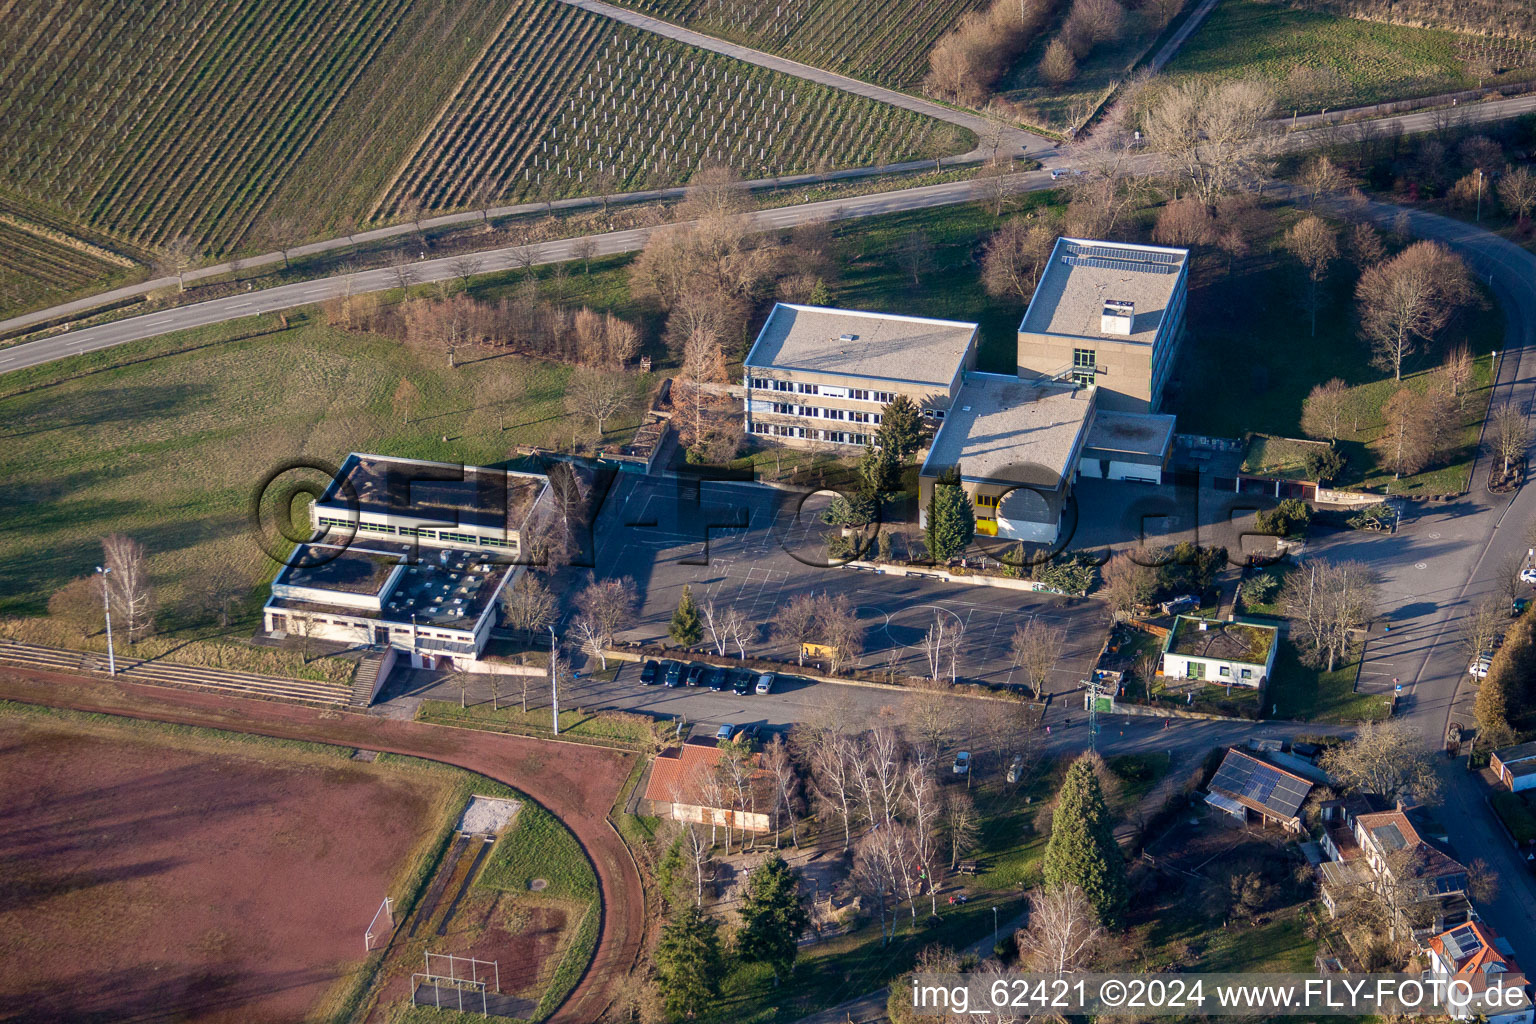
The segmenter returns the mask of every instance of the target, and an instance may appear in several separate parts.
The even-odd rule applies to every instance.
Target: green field
[[[730,163],[745,175],[857,165],[970,148],[970,137],[926,118],[653,36],[554,0],[244,0],[211,6],[164,0],[80,5],[51,1],[12,10],[0,29],[0,212],[146,263],[173,247],[195,258],[256,252],[382,223],[407,213],[530,198],[556,198],[655,183],[680,184],[705,163]],[[1,263],[0,316],[123,277],[45,254],[18,252]]]
[[[416,206],[433,210],[474,205],[497,198],[511,201],[619,191],[682,181],[701,163],[727,163],[748,178],[827,167],[862,166],[964,150],[972,144],[930,118],[706,52],[629,27],[554,0],[520,0],[519,9],[422,140],[376,211],[388,215]]]
[[[894,0],[877,4],[848,0],[748,0],[743,4],[720,0],[618,0],[623,6],[811,65],[896,88],[914,90],[928,71],[927,54],[939,37],[951,29],[964,13],[986,6],[983,0]]]
[[[1278,106],[1287,111],[1361,105],[1470,87],[1478,81],[1468,73],[1461,55],[1473,40],[1447,31],[1406,27],[1337,16],[1264,0],[1221,0],[1204,23],[1187,41],[1164,72],[1168,77],[1263,78],[1276,86]]]
[[[1328,304],[1319,315],[1316,338],[1309,335],[1307,318],[1293,302],[1297,287],[1294,260],[1269,250],[1266,239],[1254,238],[1252,256],[1238,261],[1231,274],[1213,270],[1197,277],[1189,298],[1189,333],[1179,353],[1168,411],[1178,414],[1180,431],[1235,438],[1251,431],[1298,439],[1302,404],[1313,386],[1335,376],[1359,391],[1362,411],[1357,424],[1350,422],[1338,444],[1347,461],[1338,486],[1390,487],[1393,494],[1453,493],[1464,488],[1472,453],[1487,404],[1493,352],[1504,343],[1504,314],[1485,290],[1441,332],[1436,345],[1405,361],[1404,384],[1417,389],[1427,388],[1446,351],[1463,342],[1476,355],[1473,391],[1458,417],[1447,451],[1434,468],[1407,479],[1393,480],[1378,447],[1383,430],[1381,409],[1398,387],[1390,374],[1371,366],[1367,343],[1357,335],[1353,296],[1354,278],[1346,263],[1337,263],[1327,287]],[[1241,393],[1242,401],[1210,401],[1211,396]],[[1234,319],[1229,310],[1244,309],[1248,315]]]
[[[441,357],[419,360],[395,341],[377,335],[342,332],[303,318],[284,331],[273,318],[254,318],[134,344],[7,375],[0,382],[0,415],[7,427],[0,451],[0,495],[10,512],[0,542],[0,614],[39,613],[54,589],[100,562],[100,537],[117,530],[145,543],[162,610],[159,622],[171,629],[205,619],[198,593],[211,566],[227,567],[254,589],[273,568],[252,539],[245,508],[253,490],[274,466],[304,457],[337,464],[351,450],[378,450],[411,457],[500,464],[514,444],[569,445],[571,428],[561,402],[570,367],[508,355],[478,354],[451,371]],[[423,398],[408,427],[392,409],[391,396],[403,375],[413,379]],[[637,413],[613,423],[614,432],[635,427]],[[648,389],[648,378],[639,377],[636,392]]]

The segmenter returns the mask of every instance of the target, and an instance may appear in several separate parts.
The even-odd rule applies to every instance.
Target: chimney
[[[1131,336],[1134,319],[1134,302],[1129,301],[1105,299],[1101,317],[1101,333],[1124,336]]]

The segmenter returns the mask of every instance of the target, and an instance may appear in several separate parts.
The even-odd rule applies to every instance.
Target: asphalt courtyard
[[[669,621],[687,584],[701,607],[737,608],[757,630],[748,653],[793,658],[793,647],[772,637],[769,622],[781,605],[805,593],[847,598],[866,630],[862,667],[929,675],[924,639],[936,622],[957,639],[953,671],[956,679],[997,685],[1022,684],[1008,649],[1015,629],[1035,617],[1064,631],[1067,645],[1046,689],[1058,693],[1076,688],[1090,668],[1104,638],[1108,615],[1100,602],[995,587],[955,584],[911,576],[901,577],[827,563],[824,538],[828,529],[817,517],[829,496],[825,493],[809,496],[748,482],[692,480],[622,474],[597,525],[597,570],[604,576],[632,576],[644,597],[637,623],[620,640],[657,641],[665,639]]]

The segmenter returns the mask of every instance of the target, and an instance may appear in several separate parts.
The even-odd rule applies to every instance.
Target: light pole
[[[551,642],[549,663],[552,700],[552,724],[554,735],[558,736],[559,732],[558,713],[558,685],[557,642],[555,633],[552,624],[549,628]]]
[[[1000,928],[998,922],[998,907],[995,903],[993,907],[994,921],[994,950],[1000,938]]]
[[[1477,203],[1476,222],[1480,224],[1481,197],[1483,186],[1483,173],[1480,167],[1477,170],[1478,180]]]
[[[115,654],[112,637],[110,617],[110,602],[106,576],[113,570],[99,566],[95,568],[102,582],[106,634],[109,650],[109,675],[115,676]]]

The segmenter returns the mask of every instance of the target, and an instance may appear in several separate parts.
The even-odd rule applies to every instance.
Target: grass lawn
[[[210,569],[227,569],[251,594],[244,611],[253,612],[274,565],[252,537],[247,504],[269,472],[300,459],[337,465],[352,450],[482,464],[504,463],[513,444],[563,445],[571,440],[562,398],[570,367],[509,355],[474,357],[451,370],[441,358],[421,360],[388,338],[337,331],[311,319],[282,330],[274,318],[258,317],[153,339],[5,375],[0,381],[0,415],[7,443],[0,447],[0,497],[11,511],[0,542],[0,614],[41,614],[52,591],[100,562],[100,537],[117,530],[138,538],[148,548],[150,576],[158,592],[159,623],[172,631],[206,620],[201,589]],[[408,426],[393,410],[391,396],[405,376],[416,384],[422,399]],[[614,421],[610,437],[634,429],[638,413]],[[644,377],[636,379],[637,392],[650,386]]]
[[[1165,69],[1167,77],[1262,78],[1275,86],[1280,107],[1287,111],[1360,105],[1475,86],[1457,52],[1463,38],[1452,32],[1407,27],[1335,16],[1263,0],[1222,0]]]
[[[1273,674],[1265,692],[1265,702],[1272,712],[1269,717],[1280,719],[1340,723],[1385,719],[1388,715],[1389,699],[1381,695],[1357,693],[1352,690],[1359,671],[1359,660],[1340,665],[1331,672],[1303,664],[1296,648],[1289,639],[1283,638],[1275,662]]]
[[[1400,385],[1389,374],[1371,366],[1368,345],[1356,334],[1352,276],[1340,265],[1328,292],[1329,304],[1319,315],[1316,338],[1310,335],[1307,320],[1295,301],[1298,275],[1290,260],[1256,239],[1253,256],[1238,261],[1232,274],[1212,266],[1199,273],[1189,299],[1189,334],[1179,353],[1168,411],[1178,414],[1180,431],[1238,438],[1249,432],[1299,439],[1302,404],[1313,386],[1336,376],[1356,390],[1362,411],[1338,443],[1347,463],[1337,485],[1349,488],[1389,488],[1392,494],[1423,495],[1456,492],[1465,487],[1477,435],[1487,405],[1493,364],[1491,353],[1504,342],[1504,315],[1485,290],[1478,290],[1482,300],[1457,315],[1431,350],[1418,352],[1405,363],[1403,386],[1427,388],[1446,351],[1463,342],[1476,355],[1474,389],[1457,417],[1448,451],[1436,468],[1395,481],[1383,466],[1381,408]],[[1287,464],[1297,455],[1296,446],[1265,441],[1256,457],[1268,464]],[[1242,401],[1211,401],[1211,396],[1241,394]],[[1241,308],[1248,314],[1238,319],[1228,313]]]
[[[1523,843],[1536,839],[1536,815],[1524,793],[1500,792],[1492,794],[1489,804],[1516,842]]]
[[[501,707],[494,711],[490,703],[475,703],[461,709],[456,701],[428,700],[422,702],[417,712],[416,720],[527,735],[553,735],[548,709],[540,709],[523,712],[520,707],[521,678],[509,677],[505,681]],[[560,712],[561,737],[604,742],[627,748],[641,747],[649,744],[652,728],[650,719],[621,713],[596,713],[575,709]],[[531,678],[531,687],[544,687],[544,681]]]

